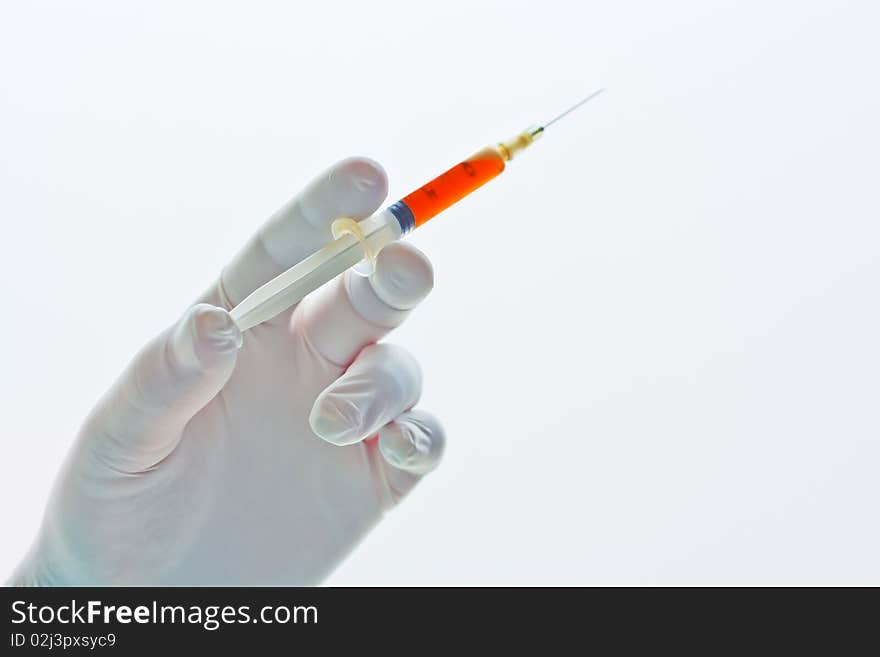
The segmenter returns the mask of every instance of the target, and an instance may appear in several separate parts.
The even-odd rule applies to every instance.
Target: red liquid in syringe
[[[440,175],[402,199],[412,212],[416,228],[457,202],[501,173],[505,167],[505,161],[500,152],[492,147],[487,147]]]

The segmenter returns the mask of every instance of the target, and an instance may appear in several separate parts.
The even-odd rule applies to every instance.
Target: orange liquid
[[[505,162],[500,153],[493,148],[487,147],[466,160],[458,164],[402,199],[412,212],[416,228],[500,174],[505,169]]]

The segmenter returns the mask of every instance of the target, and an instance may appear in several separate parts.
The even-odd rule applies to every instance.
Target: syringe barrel
[[[405,233],[424,223],[502,173],[505,167],[505,157],[497,147],[486,147],[435,178],[388,208],[397,217],[402,229]]]
[[[400,238],[402,234],[397,217],[386,209],[358,222],[359,236],[352,234],[341,235],[253,292],[231,311],[231,315],[241,331],[246,330],[273,317],[300,301],[308,294],[363,259],[367,253],[376,254],[386,245]]]

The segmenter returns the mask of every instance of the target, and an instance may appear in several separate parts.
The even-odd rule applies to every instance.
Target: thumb
[[[108,465],[123,472],[134,473],[150,469],[171,453],[179,442],[183,430],[190,419],[218,394],[231,375],[242,340],[241,333],[226,310],[206,304],[199,304],[189,309],[178,322],[155,338],[140,351],[114,386],[89,419],[90,433],[100,437],[99,454]]]

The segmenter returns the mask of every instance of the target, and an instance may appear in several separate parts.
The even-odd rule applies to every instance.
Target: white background
[[[5,2],[0,9],[0,365],[2,476],[0,480],[0,570],[10,571],[33,537],[55,471],[82,418],[140,344],[180,315],[257,225],[325,165],[348,154],[370,155],[387,166],[395,199],[479,147],[546,118],[599,85],[609,92],[559,125],[496,182],[420,230],[412,238],[436,263],[436,291],[393,338],[417,354],[427,375],[423,405],[444,419],[450,442],[445,463],[336,571],[331,584],[693,584],[880,583],[877,470],[880,432],[880,155],[879,14],[873,2],[353,2]]]

